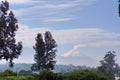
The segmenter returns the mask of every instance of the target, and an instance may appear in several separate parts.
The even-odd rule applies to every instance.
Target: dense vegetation
[[[0,80],[35,80],[37,79],[33,76],[27,75],[22,74],[24,75],[18,75],[18,73],[16,72],[11,71],[13,70],[5,70],[4,72],[0,72]]]
[[[43,70],[43,71],[39,73],[41,74],[30,74],[26,75],[22,74],[24,75],[20,74],[22,75],[17,75],[17,73],[15,72],[10,71],[12,70],[7,70],[5,71],[0,73],[0,80],[110,80],[105,76],[99,76],[95,70],[74,70],[70,72],[64,73],[55,73],[51,71],[47,70]]]

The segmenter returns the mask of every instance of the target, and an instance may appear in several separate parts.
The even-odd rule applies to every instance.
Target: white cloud
[[[82,44],[74,45],[73,49],[70,50],[62,55],[64,57],[76,56],[80,56],[82,54],[79,53],[79,49],[84,48],[97,47],[103,47],[116,46],[120,46],[120,41],[115,40],[117,41],[111,40],[113,41],[111,41],[108,40],[106,41],[93,42]]]
[[[101,47],[116,46],[120,46],[120,33],[109,32],[105,30],[97,28],[83,28],[71,29],[57,30],[49,28],[31,28],[28,26],[19,24],[19,27],[20,25],[18,32],[17,30],[16,37],[17,41],[21,41],[23,42],[23,46],[26,47],[31,47],[33,46],[35,42],[35,38],[37,35],[37,33],[42,33],[42,34],[46,32],[44,31],[50,31],[52,33],[53,37],[56,41],[58,45],[58,46],[62,44],[62,45],[66,45],[69,44],[73,45],[73,49],[72,49],[61,55],[60,56],[62,57],[57,57],[58,63],[59,64],[60,64],[64,61],[63,60],[65,61],[64,64],[70,64],[74,63],[74,65],[79,65],[79,64],[83,65],[88,64],[91,66],[96,65],[98,65],[98,61],[97,61],[94,59],[88,56],[81,54],[82,53],[78,51],[82,48],[88,48]],[[22,58],[21,58],[17,61],[20,62]],[[29,61],[32,62],[33,62],[33,60]],[[33,56],[32,54],[31,58]],[[30,59],[29,57],[28,61]],[[25,62],[24,60],[23,62]]]
[[[43,22],[56,22],[67,21],[71,20],[75,19],[73,20],[77,19],[76,17],[78,16],[77,11],[81,9],[82,7],[83,9],[83,6],[89,5],[95,2],[97,0],[79,0],[63,1],[55,0],[54,2],[52,1],[47,0],[43,1],[43,0],[42,1],[26,0],[25,2],[22,0],[19,1],[21,2],[17,1],[19,2],[13,0],[12,4],[13,3],[17,3],[15,4],[19,3],[17,4],[21,3],[21,4],[23,3],[27,5],[30,3],[34,3],[32,5],[28,7],[24,7],[24,6],[13,10],[13,11],[15,14],[16,15],[20,17],[21,17],[22,20],[38,20],[38,19]],[[17,8],[17,5],[16,6]],[[27,17],[28,16],[30,17]]]
[[[6,0],[11,4],[17,5],[20,4],[28,4],[32,3],[32,4],[37,2],[34,0]],[[6,1],[4,0],[0,0],[1,1]]]
[[[58,22],[67,21],[74,20],[74,18],[49,18],[51,19],[47,18],[49,19],[44,19],[45,22]]]
[[[53,31],[53,35],[54,34],[58,36],[54,36],[56,37],[54,38],[58,40],[58,43],[63,44],[77,44],[80,43],[78,44],[89,42],[99,41],[100,39],[100,41],[105,40],[109,41],[109,40],[118,38],[119,36],[120,38],[120,34],[109,32],[106,31],[98,28],[79,28],[77,29],[73,29],[61,30],[57,30]]]
[[[58,30],[47,28],[30,28],[29,26],[23,25],[18,25],[20,26],[19,30],[18,30],[16,35],[17,41],[23,41],[24,46],[28,46],[26,47],[30,46],[29,47],[34,45],[35,41],[35,36],[36,38],[37,33],[42,33],[42,34],[46,32],[44,31],[50,31],[52,34],[54,38],[58,44],[58,45],[63,44],[68,44],[77,45],[74,48],[74,50],[77,50],[78,48],[85,47],[99,47],[103,46],[101,47],[108,46],[116,46],[120,45],[119,41],[120,37],[120,34],[106,31],[102,29],[96,28],[82,28],[72,29]]]
[[[45,33],[43,32],[50,30],[46,28],[29,28],[29,27],[25,25],[21,25],[20,23],[19,27],[20,25],[19,31],[18,29],[16,37],[17,41],[22,41],[24,46],[26,47],[30,47],[33,46],[35,41],[35,37],[36,37],[38,33]]]
[[[29,5],[29,3],[34,3],[32,4],[37,3],[41,3],[39,2],[46,3],[54,3],[55,4],[56,1],[57,4],[60,3],[68,2],[68,5],[64,4],[58,5],[57,6],[55,5],[53,5],[49,4],[44,7],[49,8],[55,8],[55,6],[58,8],[60,8],[69,7],[67,8],[74,6],[79,5],[79,3],[83,4],[81,3],[87,4],[87,5],[91,3],[91,1],[97,1],[95,0],[75,0],[71,1],[73,0],[69,1],[63,1],[55,0],[51,1],[47,0],[8,0],[7,1],[11,3],[9,4],[15,4],[13,5],[18,4],[16,5],[20,4],[24,4]],[[0,0],[1,1],[6,1],[4,0]]]

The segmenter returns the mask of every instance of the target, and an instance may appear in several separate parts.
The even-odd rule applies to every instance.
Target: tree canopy
[[[37,34],[37,36],[35,40],[36,40],[35,46],[33,47],[36,53],[34,56],[34,59],[36,63],[32,65],[31,69],[34,70],[40,70],[38,71],[45,70],[53,70],[54,68],[54,64],[57,62],[54,60],[56,56],[56,54],[57,48],[56,50],[57,45],[55,40],[53,39],[52,34],[48,31],[46,32],[45,32],[44,36],[44,40],[42,34],[41,33]]]
[[[21,53],[22,49],[22,42],[18,42],[16,45],[15,33],[18,29],[18,25],[17,22],[18,22],[16,18],[15,17],[14,13],[11,11],[8,13],[9,7],[9,3],[6,1],[2,1],[0,5],[0,59],[4,59],[8,61],[11,68],[12,67],[13,67],[14,62],[13,64],[13,62],[14,58],[18,58]]]
[[[117,63],[114,61],[116,61],[115,58],[116,55],[115,54],[114,55],[115,51],[108,51],[106,55],[104,56],[103,60],[100,61],[101,65],[101,66],[98,67],[98,73],[102,75],[108,76],[110,80],[115,80],[115,75],[114,77]]]

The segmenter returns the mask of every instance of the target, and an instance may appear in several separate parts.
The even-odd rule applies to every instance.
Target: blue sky
[[[19,29],[16,33],[16,37],[17,41],[22,41],[24,46],[23,51],[19,59],[15,60],[16,63],[33,63],[34,61],[33,56],[35,52],[32,48],[35,42],[35,38],[38,32],[44,34],[46,30],[47,31],[50,31],[52,34],[58,45],[58,50],[56,60],[57,60],[57,64],[67,64],[82,65],[93,66],[97,66],[99,65],[99,61],[103,58],[107,51],[116,51],[117,59],[117,61],[120,65],[120,58],[119,60],[120,54],[120,26],[119,28],[120,23],[120,19],[118,15],[118,0],[109,0],[111,1],[105,0],[19,0],[21,1],[15,0],[8,0],[10,3],[10,10],[12,10],[17,18],[19,22]]]

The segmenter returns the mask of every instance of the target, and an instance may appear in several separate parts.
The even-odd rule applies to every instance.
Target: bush
[[[39,80],[55,80],[56,77],[54,73],[50,71],[46,70],[42,71],[41,71],[39,75]]]
[[[36,78],[40,77],[38,76],[40,75],[33,73],[35,74],[30,75]]]
[[[99,79],[100,80],[109,80],[108,77],[104,76],[100,76]]]
[[[17,76],[17,73],[7,69],[8,70],[4,70],[6,71],[0,73],[0,77],[11,76]]]
[[[32,75],[32,72],[30,70],[26,71],[24,70],[20,70],[19,73],[19,75]]]
[[[58,73],[54,73],[50,71],[46,70],[45,70],[41,72],[40,72],[39,76],[39,80],[65,80],[67,76],[66,74]]]
[[[39,75],[39,80],[108,80],[108,78],[104,76],[99,76],[96,71],[92,70],[75,70],[69,73],[54,73],[50,71],[44,70],[46,71],[42,71]]]
[[[55,80],[64,80],[65,76],[61,73],[56,73],[55,76]]]
[[[98,75],[96,71],[92,70],[75,70],[69,73],[54,73],[50,71],[46,70],[45,70],[39,73],[41,74],[37,75],[39,74],[33,74],[30,76],[25,75],[23,76],[18,75],[20,76],[15,76],[17,75],[12,73],[15,73],[9,70],[7,70],[1,73],[4,73],[4,77],[1,78],[0,76],[0,80],[109,80],[106,76],[102,76]]]
[[[108,80],[107,77],[100,76],[95,72],[97,71],[89,70],[75,70],[71,72],[70,79],[68,80]]]
[[[0,78],[0,80],[37,80],[35,77],[31,76],[10,76],[6,77]]]

